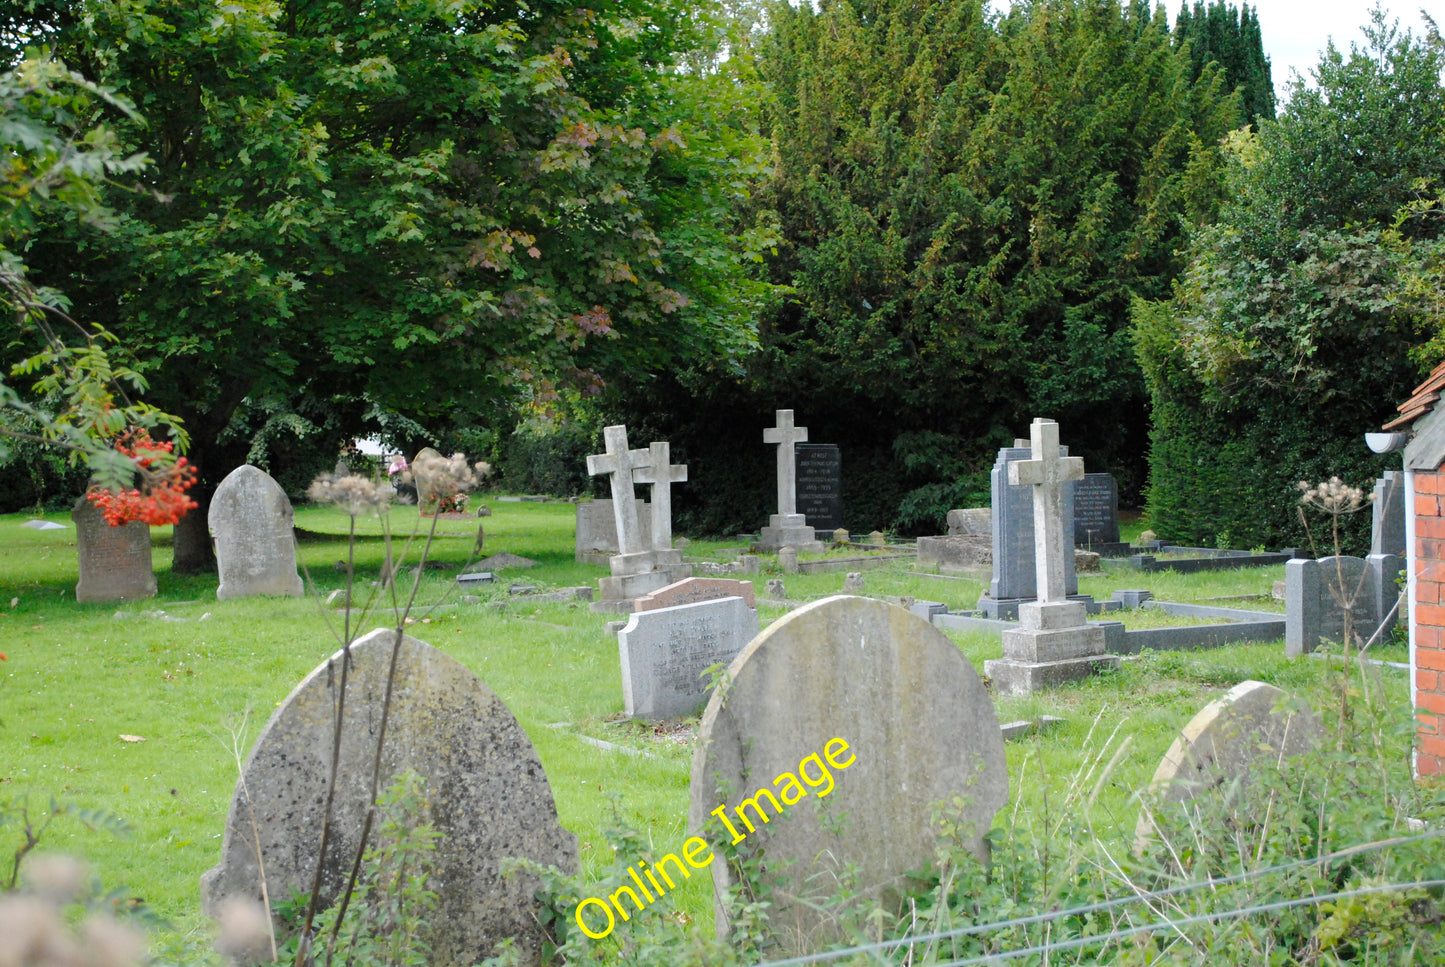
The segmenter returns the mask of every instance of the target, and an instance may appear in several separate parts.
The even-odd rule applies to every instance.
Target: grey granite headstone
[[[1077,545],[1086,547],[1094,545],[1119,542],[1118,487],[1111,473],[1086,473],[1083,478],[1073,483],[1073,542]]]
[[[1372,555],[1366,559],[1347,556],[1291,560],[1285,563],[1286,654],[1292,658],[1312,651],[1323,641],[1344,644],[1347,612],[1350,620],[1350,646],[1355,649],[1371,638],[1384,620],[1387,632],[1398,618],[1389,612],[1397,597],[1395,578],[1405,566],[1405,558],[1395,555]]]
[[[1037,598],[1032,486],[1009,484],[1008,463],[1031,459],[1031,449],[1026,446],[1000,449],[996,462],[990,473],[992,501],[991,505],[992,577],[988,591],[979,599],[979,608],[992,617],[1012,618],[1017,614],[1017,601]],[[1073,486],[1065,486],[1063,498],[1064,533],[1073,534]],[[1065,582],[1067,595],[1077,595],[1078,585],[1072,555],[1065,555]],[[1060,447],[1060,455],[1067,455],[1068,447]]]
[[[1159,825],[1172,815],[1171,808],[1210,796],[1236,797],[1224,806],[1241,806],[1238,796],[1247,786],[1248,774],[1261,763],[1275,763],[1310,752],[1318,745],[1321,725],[1309,708],[1290,709],[1285,701],[1288,695],[1278,687],[1255,681],[1244,681],[1204,708],[1188,723],[1163,758],[1151,782],[1146,806],[1136,824],[1136,854],[1146,852]]]
[[[841,451],[839,445],[799,443],[794,445],[796,510],[805,517],[807,526],[823,531],[831,531],[843,526]]]
[[[81,603],[137,600],[157,595],[157,583],[153,572],[150,527],[143,522],[135,521],[113,527],[104,520],[103,512],[82,496],[73,507],[71,514],[76,530],[79,565],[79,579],[75,589],[76,600]]]
[[[635,612],[618,635],[625,709],[629,718],[666,719],[695,713],[707,698],[709,684],[705,670],[714,665],[729,663],[759,631],[758,613],[741,597],[728,597],[715,600]]]
[[[303,596],[304,590],[297,569],[292,507],[280,485],[265,472],[253,466],[243,465],[230,473],[217,488],[208,510],[208,525],[214,539],[220,582],[216,596],[222,600],[254,595],[278,595]]]
[[[1372,510],[1373,516],[1371,554],[1406,555],[1406,517],[1404,477],[1403,471],[1387,471],[1383,477],[1377,479],[1373,493]]]
[[[691,779],[689,829],[711,841],[732,841],[714,812],[733,817],[746,798],[774,815],[734,847],[741,858],[764,853],[773,906],[770,925],[779,935],[781,952],[810,951],[835,938],[833,924],[808,905],[806,898],[832,892],[833,876],[851,868],[859,874],[854,888],[863,896],[895,906],[906,873],[928,867],[938,841],[929,819],[935,804],[963,800],[959,821],[965,844],[986,862],[985,836],[1008,795],[1004,748],[993,706],[977,674],[955,645],[923,619],[884,601],[838,595],[808,604],[770,625],[730,665],[728,688],[714,692],[700,723]],[[818,756],[819,787],[783,815],[774,811],[763,792],[788,796],[783,774],[798,775],[808,756]],[[718,934],[725,937],[729,926],[723,901],[736,873],[715,849],[712,865]],[[834,787],[820,799],[822,759],[832,746],[839,762],[855,757],[846,768],[829,768]],[[848,743],[847,752],[830,745],[836,738]]]
[[[397,669],[382,761],[382,789],[405,770],[424,779],[429,820],[442,835],[435,852],[437,905],[430,931],[430,965],[469,965],[492,955],[495,943],[514,936],[528,963],[538,963],[543,937],[536,921],[535,879],[500,873],[499,864],[505,857],[525,857],[575,872],[578,862],[577,839],[559,825],[551,791],[536,752],[507,707],[466,666],[424,642],[382,628],[351,645],[338,777],[322,891],[327,901],[336,896],[352,863],[369,797],[371,770],[389,666],[398,637]],[[201,877],[202,908],[212,916],[227,898],[261,899],[255,835],[258,830],[268,892],[273,899],[309,889],[316,861],[332,751],[343,656],[340,651],[303,680],[276,711],[258,739],[241,773],[226,824],[220,864]]]

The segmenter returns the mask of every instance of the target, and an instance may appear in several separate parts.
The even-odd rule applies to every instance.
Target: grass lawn
[[[300,555],[316,592],[308,599],[215,600],[216,576],[187,577],[171,574],[169,529],[153,529],[158,597],[126,605],[77,605],[74,531],[33,531],[20,526],[30,515],[0,516],[0,752],[0,802],[28,795],[32,812],[55,798],[82,808],[108,810],[130,823],[131,835],[117,839],[62,816],[45,835],[44,848],[87,856],[108,886],[123,884],[184,933],[209,931],[198,905],[197,878],[216,861],[238,764],[269,715],[299,681],[338,647],[341,616],[318,601],[345,583],[348,518],[338,510],[305,507],[297,511]],[[535,569],[500,572],[498,583],[473,592],[487,601],[507,599],[509,582],[546,588],[595,583],[607,570],[574,562],[572,505],[488,501],[492,517],[439,521],[431,558],[444,567],[425,571],[418,600],[422,607],[409,631],[467,664],[506,702],[536,746],[550,781],[563,824],[578,835],[587,870],[610,865],[604,831],[618,814],[666,853],[686,839],[691,729],[619,722],[623,703],[616,642],[584,604],[522,604],[512,597],[506,610],[462,603],[453,579],[474,548],[479,522],[486,530],[484,555],[506,551],[538,561]],[[1096,760],[1124,749],[1093,805],[1098,836],[1129,838],[1137,815],[1134,800],[1183,724],[1204,704],[1241,680],[1256,678],[1299,693],[1317,708],[1329,707],[1343,671],[1336,662],[1284,658],[1282,642],[1179,654],[1148,654],[1125,662],[1122,672],[1028,698],[998,700],[1000,721],[1057,714],[1067,721],[1047,733],[1008,743],[1012,801],[1032,806]],[[1098,575],[1080,575],[1080,590],[1105,600],[1117,588],[1149,588],[1161,599],[1278,611],[1268,592],[1283,566],[1190,574],[1140,574],[1112,562]],[[867,593],[946,601],[956,610],[972,606],[988,579],[925,576],[898,562],[865,572]],[[363,589],[380,570],[385,546],[375,520],[359,523],[355,562]],[[789,600],[805,601],[839,592],[844,574],[784,575]],[[701,876],[674,893],[684,919],[708,925],[712,912]],[[1407,718],[1406,673],[1382,668],[1366,684]],[[950,635],[977,669],[1001,650],[992,634]],[[729,559],[738,542],[695,540],[687,552],[692,559]],[[583,736],[646,750],[646,758],[595,748]],[[392,510],[392,526],[408,531],[418,523],[415,507]],[[15,826],[0,827],[0,854],[17,846]],[[1162,623],[1157,613],[1124,614],[1126,624]],[[763,604],[764,625],[784,612]]]

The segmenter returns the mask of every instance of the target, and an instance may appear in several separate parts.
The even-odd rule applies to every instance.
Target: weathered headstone
[[[234,470],[221,482],[212,498],[208,513],[208,525],[214,540],[220,581],[216,596],[221,600],[256,595],[278,595],[301,596],[305,593],[297,569],[292,507],[280,485],[265,472],[253,466],[245,465]]]
[[[690,788],[689,829],[712,841],[733,842],[740,859],[764,853],[773,909],[770,922],[787,952],[810,951],[834,938],[830,924],[804,901],[846,868],[857,872],[856,890],[863,895],[893,905],[905,874],[929,866],[937,841],[929,820],[934,805],[961,799],[960,829],[969,848],[986,861],[985,837],[1008,792],[1003,743],[991,702],[977,675],[955,645],[926,621],[894,605],[872,599],[838,596],[811,603],[775,622],[749,644],[728,669],[729,687],[714,693],[700,722]],[[737,873],[716,849],[712,865],[718,936],[728,932],[724,898]],[[804,801],[787,797],[800,772],[813,789]],[[745,838],[738,844],[719,823],[719,814],[728,816]],[[784,817],[772,804],[779,798],[794,805]],[[832,781],[823,789],[824,771]]]
[[[758,612],[739,596],[635,612],[618,635],[626,716],[631,718],[666,719],[695,713],[706,700],[709,689],[706,671],[712,665],[729,663],[758,633]]]
[[[1386,471],[1383,477],[1377,479],[1373,492],[1372,511],[1373,515],[1371,553],[1405,556],[1406,552],[1406,517],[1404,475],[1403,471]]]
[[[1285,563],[1286,654],[1292,658],[1312,651],[1324,640],[1344,644],[1347,613],[1349,618],[1350,647],[1356,648],[1372,637],[1383,622],[1387,633],[1399,616],[1390,612],[1398,597],[1395,579],[1405,566],[1405,558],[1397,555],[1371,555],[1365,559],[1347,556],[1291,560]]]
[[[766,595],[771,599],[780,601],[786,599],[786,590],[782,579],[767,579],[765,586]]]
[[[1066,590],[1074,580],[1074,554],[1066,511],[1067,484],[1084,476],[1083,459],[1065,456],[1058,442],[1058,423],[1036,418],[1031,427],[1030,459],[1011,462],[1007,468],[1009,485],[1026,485],[1032,492],[1036,600],[1018,604],[1020,628],[1003,631],[1003,658],[985,662],[985,668],[999,694],[1029,694],[1046,686],[1074,680],[1120,664],[1120,658],[1105,654],[1104,629],[1088,625],[1085,602],[1070,599]],[[999,562],[995,553],[995,574]]]
[[[838,445],[801,443],[794,446],[797,512],[804,516],[807,524],[817,530],[829,531],[843,526],[841,451]]]
[[[992,543],[987,535],[961,535],[918,537],[917,542],[918,564],[922,566],[937,565],[941,573],[959,573],[990,566],[992,562]]]
[[[1009,483],[1009,467],[1011,463],[1032,459],[1031,448],[1017,446],[999,450],[996,462],[991,471],[991,525],[992,577],[989,588],[979,599],[977,607],[991,618],[1010,619],[1017,617],[1020,602],[1037,598],[1037,585],[1032,487]],[[1071,536],[1073,532],[1073,487],[1065,486],[1062,496],[1062,510],[1065,533]],[[1072,557],[1065,558],[1065,595],[1087,600],[1077,594],[1078,585]],[[1067,456],[1067,447],[1059,447],[1060,456]]]
[[[799,569],[798,564],[798,553],[796,547],[790,546],[784,546],[778,550],[778,559],[781,569],[786,573],[797,573]]]
[[[1087,473],[1073,484],[1073,544],[1085,547],[1118,543],[1120,538],[1118,504],[1118,487],[1114,477],[1107,473]]]
[[[113,527],[105,521],[102,511],[82,496],[73,507],[71,514],[76,530],[79,565],[79,579],[75,589],[76,600],[81,603],[137,600],[157,595],[157,583],[153,572],[150,527],[142,521],[135,521]]]
[[[948,536],[978,536],[989,537],[992,532],[992,508],[967,508],[949,510],[946,516],[948,531]]]
[[[429,820],[442,835],[435,854],[438,907],[430,919],[429,964],[463,967],[493,955],[495,943],[514,936],[526,962],[538,963],[543,937],[536,920],[535,878],[501,874],[499,864],[506,857],[524,857],[574,872],[578,863],[577,838],[560,826],[549,785],[532,744],[505,705],[466,667],[432,646],[390,630],[377,630],[352,643],[336,785],[322,889],[325,899],[335,898],[353,861],[370,795],[372,765],[393,648],[399,648],[381,767],[381,785],[410,770],[424,779]],[[340,651],[303,680],[270,719],[247,760],[231,804],[218,865],[201,878],[203,908],[212,916],[227,898],[261,899],[256,836],[271,898],[310,889],[318,852],[344,658]]]
[[[793,410],[776,410],[777,426],[764,430],[764,443],[776,444],[778,513],[771,516],[769,525],[761,529],[759,544],[762,548],[772,550],[790,546],[803,548],[817,552],[823,550],[822,543],[816,540],[816,534],[803,515],[797,511],[795,449],[797,444],[807,442],[807,428],[794,426]]]
[[[1277,687],[1256,681],[1244,681],[1204,708],[1188,723],[1163,758],[1151,781],[1149,795],[1136,827],[1136,853],[1147,851],[1160,822],[1179,804],[1225,794],[1237,794],[1248,787],[1249,773],[1261,763],[1278,762],[1310,752],[1318,745],[1320,722],[1308,708],[1293,709],[1286,707],[1287,694]]]
[[[611,557],[621,550],[617,539],[616,520],[612,501],[608,499],[580,501],[576,506],[575,548],[574,559],[578,562],[606,566]],[[648,546],[652,545],[652,523],[650,506],[642,500],[634,500],[635,514],[642,532],[642,538]]]
[[[636,599],[633,606],[634,612],[646,611],[736,596],[742,597],[750,609],[755,606],[755,591],[752,581],[707,577],[688,577]]]
[[[853,595],[862,594],[866,588],[866,584],[863,576],[861,572],[848,572],[845,576],[845,580],[843,586],[843,593]]]

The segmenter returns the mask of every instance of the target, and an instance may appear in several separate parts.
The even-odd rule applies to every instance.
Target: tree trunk
[[[191,494],[200,506],[192,510],[174,526],[173,550],[174,554],[172,569],[174,573],[193,574],[216,571],[216,563],[207,521],[211,493]]]

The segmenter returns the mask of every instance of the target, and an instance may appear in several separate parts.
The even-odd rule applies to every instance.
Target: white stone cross
[[[604,427],[605,454],[587,456],[588,475],[609,474],[618,541],[619,552],[624,555],[644,552],[634,499],[633,474],[636,469],[650,466],[652,458],[651,451],[643,449],[628,450],[625,425]]]
[[[650,485],[653,549],[658,550],[668,550],[672,548],[670,484],[687,482],[687,465],[670,465],[670,445],[666,442],[652,442],[649,449],[650,457],[648,466],[635,468],[633,472],[633,482]]]
[[[796,516],[796,487],[795,444],[808,441],[808,431],[806,427],[794,427],[793,410],[776,410],[777,427],[764,429],[764,443],[779,444],[777,455],[777,477],[779,512],[782,517]]]
[[[1033,484],[1035,559],[1037,582],[1037,600],[1042,603],[1067,601],[1065,554],[1072,553],[1072,544],[1064,532],[1064,485],[1084,477],[1084,461],[1078,457],[1061,457],[1058,424],[1051,420],[1035,419],[1031,426],[1031,459],[1010,462],[1008,466],[1009,482],[1014,485]]]

